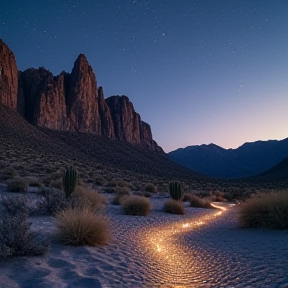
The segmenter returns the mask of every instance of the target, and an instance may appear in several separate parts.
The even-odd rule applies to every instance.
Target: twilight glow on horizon
[[[46,1],[31,0],[1,0],[0,5],[0,37],[14,53],[19,71],[32,67],[44,67],[57,76],[61,71],[71,72],[75,60],[80,53],[85,54],[96,75],[98,86],[103,86],[105,97],[116,95],[127,95],[143,120],[151,125],[154,140],[167,152],[185,146],[214,143],[224,148],[236,148],[246,142],[273,139],[281,140],[288,137],[288,1],[284,0],[156,0],[53,0]]]

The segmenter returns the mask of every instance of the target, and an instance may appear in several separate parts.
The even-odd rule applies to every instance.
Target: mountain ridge
[[[207,175],[211,177],[220,178],[241,178],[253,176],[263,173],[270,168],[275,165],[283,159],[288,156],[288,138],[281,140],[270,140],[264,141],[260,140],[253,142],[247,142],[237,148],[233,149],[232,148],[226,149],[212,143],[207,145],[207,144],[188,146],[184,148],[179,148],[168,153],[168,157],[172,160],[193,170]]]
[[[75,61],[71,73],[63,72],[56,76],[43,67],[37,69],[33,68],[26,69],[25,71],[18,71],[15,57],[13,53],[5,43],[0,39],[0,103],[9,107],[15,110],[30,123],[36,126],[62,131],[77,131],[90,133],[116,140],[123,140],[135,145],[164,154],[163,150],[153,139],[151,128],[149,124],[141,120],[141,116],[136,112],[132,103],[127,96],[114,95],[105,99],[102,86],[98,87],[96,77],[92,67],[89,64],[84,54],[80,54]]]

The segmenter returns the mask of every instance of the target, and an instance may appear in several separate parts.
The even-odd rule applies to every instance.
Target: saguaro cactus
[[[77,178],[77,171],[71,166],[64,172],[63,179],[63,185],[66,199],[67,198],[73,193],[73,192],[76,186]]]
[[[180,182],[178,181],[171,181],[173,182],[169,182],[169,189],[170,197],[174,200],[181,201],[183,198],[184,194],[182,186]]]

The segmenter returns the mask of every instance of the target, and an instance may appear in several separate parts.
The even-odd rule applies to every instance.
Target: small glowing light
[[[185,224],[183,224],[182,227],[184,228],[188,228],[189,226],[189,224],[187,223]]]
[[[215,204],[211,203],[211,207],[212,206],[215,208],[220,209],[224,211],[228,210],[224,207],[220,206],[219,206]]]

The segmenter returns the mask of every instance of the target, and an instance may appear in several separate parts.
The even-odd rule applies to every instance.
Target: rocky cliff
[[[43,67],[37,69],[31,68],[18,73],[15,58],[13,54],[4,42],[0,40],[0,103],[17,110],[23,117],[33,125],[56,130],[73,131],[78,131],[90,133],[107,137],[113,139],[121,140],[156,151],[163,152],[163,151],[152,138],[151,128],[148,124],[142,121],[140,115],[135,112],[133,105],[126,96],[112,96],[105,99],[102,87],[98,88],[96,78],[92,68],[83,54],[79,55],[75,62],[71,73],[62,72],[59,76],[55,76]]]
[[[14,55],[13,54],[5,43],[0,39],[0,103],[10,107],[15,110],[17,109],[17,103],[18,83],[18,72]]]

